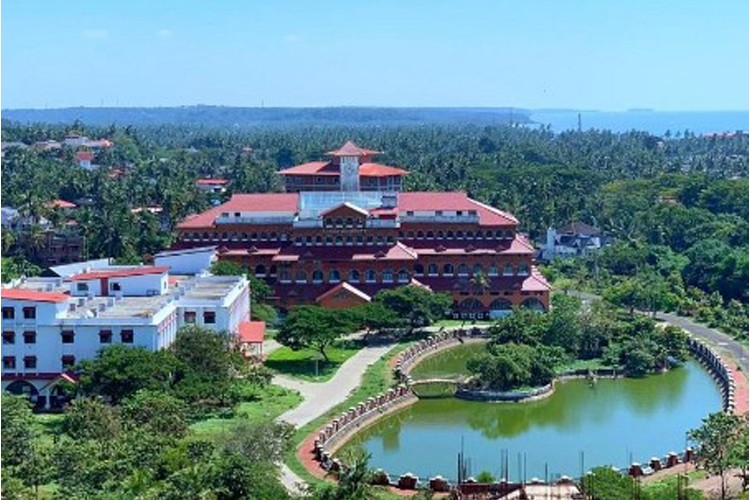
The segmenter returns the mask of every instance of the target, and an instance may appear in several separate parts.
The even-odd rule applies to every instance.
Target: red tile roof
[[[552,289],[552,287],[546,279],[538,270],[535,266],[532,266],[530,275],[524,281],[522,285],[522,291],[548,291]]]
[[[200,178],[195,182],[199,185],[225,185],[229,183],[230,182],[226,179],[218,178]]]
[[[242,321],[239,326],[239,339],[241,343],[262,343],[264,339],[265,329],[265,321]]]
[[[94,154],[92,152],[88,151],[80,151],[76,153],[76,158],[80,161],[87,160],[91,160],[94,158]]]
[[[78,274],[70,277],[70,280],[74,281],[78,281],[105,278],[112,278],[138,276],[153,274],[162,274],[168,272],[169,268],[168,266],[142,266],[142,267],[127,269],[97,270]]]
[[[57,208],[68,209],[75,208],[78,206],[71,202],[59,199],[55,199],[45,204],[48,208]]]
[[[298,193],[272,193],[270,194],[236,194],[232,196],[230,200],[225,203],[201,213],[190,216],[176,226],[180,229],[199,229],[213,226],[216,218],[223,212],[263,212],[267,211],[278,212],[296,212],[298,205]]]
[[[372,300],[371,296],[360,290],[347,282],[342,282],[323,293],[316,298],[316,302],[320,302],[329,296],[341,290],[344,290],[350,293],[359,297],[368,302]]]
[[[399,168],[377,163],[362,163],[359,167],[359,172],[360,176],[371,177],[377,177],[396,176],[409,175],[408,171]]]
[[[66,301],[69,297],[69,295],[58,293],[42,292],[23,289],[9,288],[3,288],[0,293],[0,297],[4,299],[20,300],[25,301],[52,302],[59,302]]]
[[[347,141],[343,146],[336,150],[327,152],[326,154],[332,156],[338,157],[347,156],[369,156],[378,154],[382,153],[379,151],[371,150],[359,147],[351,141]]]
[[[338,166],[334,165],[329,161],[317,161],[315,162],[310,162],[298,165],[277,172],[282,175],[312,175],[335,176],[341,175]]]

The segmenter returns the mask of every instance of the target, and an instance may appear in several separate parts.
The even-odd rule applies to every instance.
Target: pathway
[[[333,377],[327,382],[316,383],[303,381],[280,375],[273,376],[273,383],[289,389],[296,390],[303,396],[304,400],[300,405],[279,416],[276,420],[287,422],[297,427],[301,427],[314,420],[345,400],[351,392],[359,386],[361,378],[368,366],[376,361],[391,349],[392,344],[379,346],[369,346],[362,349],[342,364]],[[281,469],[281,480],[289,492],[301,492],[301,487],[305,481],[296,474],[283,463]]]

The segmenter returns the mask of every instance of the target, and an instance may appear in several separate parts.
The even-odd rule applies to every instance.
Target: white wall
[[[201,274],[203,271],[208,270],[215,259],[215,249],[207,249],[205,251],[163,256],[155,255],[154,262],[156,266],[169,266],[171,274],[191,274],[189,275]]]

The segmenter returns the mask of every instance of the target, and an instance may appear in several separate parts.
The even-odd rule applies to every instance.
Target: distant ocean
[[[682,133],[687,130],[696,134],[703,134],[715,132],[725,132],[748,131],[748,111],[695,112],[674,112],[639,110],[638,111],[612,112],[581,111],[581,124],[582,130],[596,129],[607,129],[616,132],[624,132],[632,130],[646,131],[654,135],[663,136],[668,129],[673,136],[678,132]],[[576,130],[578,126],[578,111],[556,111],[531,111],[530,119],[535,123],[528,125],[532,127],[542,124],[549,125],[554,132],[560,132],[568,130]]]

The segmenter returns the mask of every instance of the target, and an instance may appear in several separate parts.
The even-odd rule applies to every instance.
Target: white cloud
[[[283,39],[285,43],[290,44],[294,44],[299,42],[302,40],[300,36],[295,34],[289,34],[283,37]]]
[[[161,29],[157,31],[157,36],[161,38],[168,38],[172,37],[175,33],[171,30],[169,29]]]
[[[82,31],[82,37],[86,39],[99,40],[107,38],[109,32],[105,29],[87,29]]]

